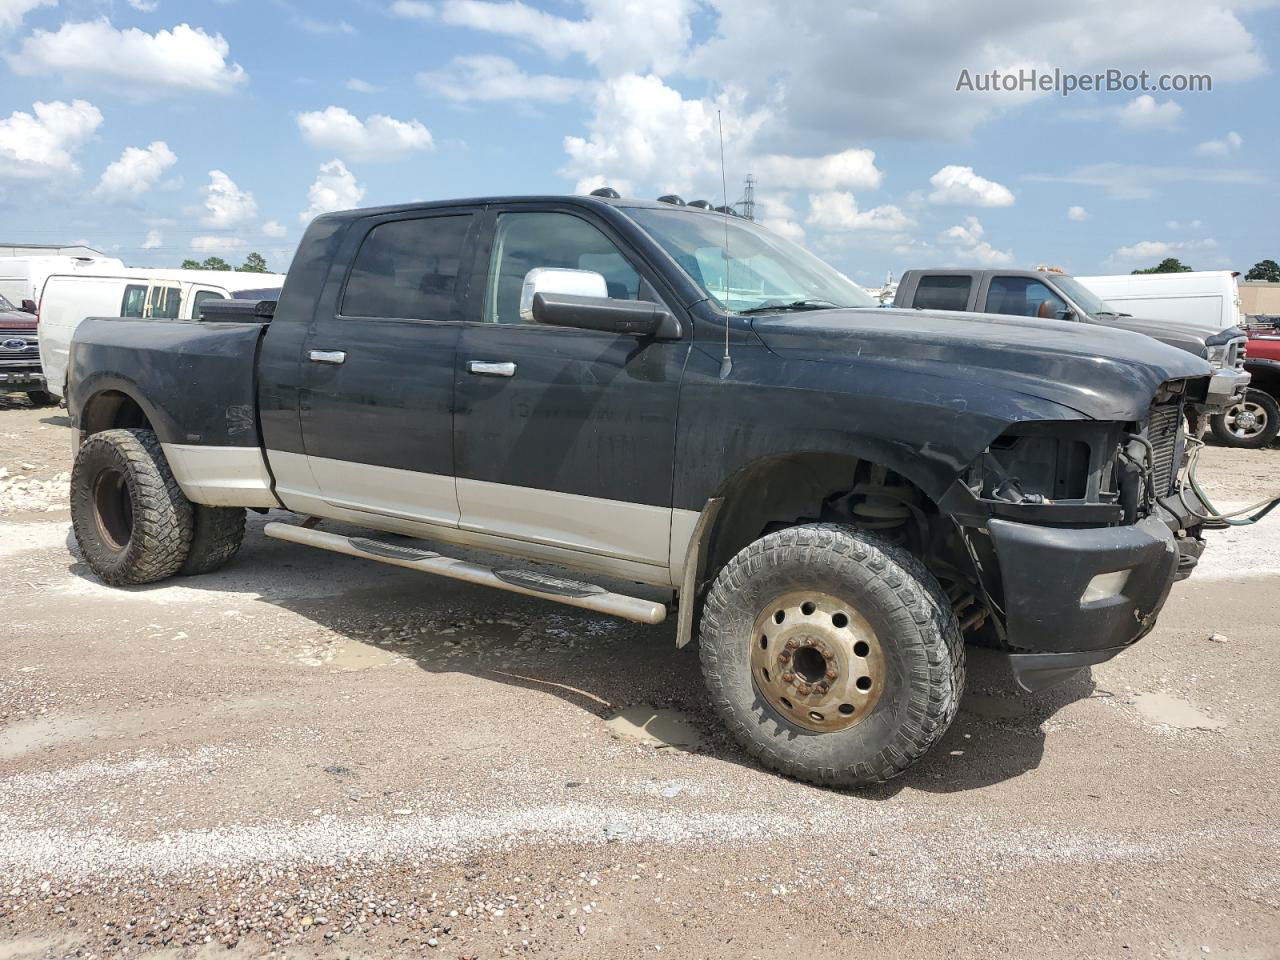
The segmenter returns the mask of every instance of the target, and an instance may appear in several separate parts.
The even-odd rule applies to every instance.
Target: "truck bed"
[[[261,445],[256,416],[256,359],[266,324],[259,322],[219,322],[98,317],[86,319],[76,330],[69,357],[69,383],[73,386],[67,402],[75,414],[81,400],[105,389],[117,389],[138,402],[162,442],[244,447]]]

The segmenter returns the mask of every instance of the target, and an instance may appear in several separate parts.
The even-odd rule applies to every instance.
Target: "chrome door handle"
[[[469,361],[466,368],[470,374],[481,376],[502,377],[513,377],[516,371],[516,364],[512,362],[480,361]]]
[[[311,350],[309,353],[309,359],[314,362],[329,364],[342,364],[346,358],[345,352],[341,351]]]

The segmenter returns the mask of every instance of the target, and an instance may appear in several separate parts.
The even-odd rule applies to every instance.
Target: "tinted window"
[[[499,219],[489,278],[485,317],[487,321],[513,324],[521,322],[519,312],[520,298],[525,277],[530,270],[547,267],[592,270],[604,276],[610,298],[638,299],[640,277],[609,239],[585,220],[568,214],[544,212],[502,214]]]
[[[921,276],[912,306],[922,309],[934,310],[965,311],[967,307],[972,281],[970,277],[950,275]]]
[[[341,314],[357,317],[400,318],[444,320],[455,319],[455,291],[466,237],[472,218],[467,214],[388,222],[375,227],[364,240],[356,257],[342,300]]]
[[[120,316],[125,317],[142,317],[146,300],[147,289],[146,285],[129,285],[125,287]]]
[[[208,300],[217,299],[221,300],[227,298],[221,294],[214,291],[204,290],[200,290],[193,295],[192,316],[199,318],[201,305]]]
[[[989,288],[986,311],[990,313],[1052,319],[1061,319],[1065,316],[1066,304],[1047,285],[1035,279],[1020,277],[997,277],[992,278]]]

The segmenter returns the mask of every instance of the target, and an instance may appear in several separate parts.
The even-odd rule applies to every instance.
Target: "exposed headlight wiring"
[[[1192,445],[1185,474],[1185,481],[1178,485],[1178,496],[1184,508],[1191,514],[1204,521],[1211,526],[1248,526],[1262,519],[1280,504],[1280,496],[1268,499],[1238,510],[1223,513],[1215,508],[1198,483],[1197,470],[1200,455],[1205,445],[1204,441],[1188,437],[1187,442]],[[1196,510],[1187,502],[1186,487],[1189,486],[1209,512],[1207,515]]]

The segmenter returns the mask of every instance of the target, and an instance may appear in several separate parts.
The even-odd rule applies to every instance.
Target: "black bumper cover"
[[[1169,522],[1153,517],[1122,527],[1078,529],[1053,528],[995,519],[987,525],[1002,573],[1007,641],[1014,652],[1009,655],[1014,674],[1024,688],[1035,691],[1065,679],[1080,668],[1110,659],[1150,631],[1179,573],[1180,544]],[[1129,570],[1128,579],[1117,594],[1086,602],[1082,597],[1095,575]]]

